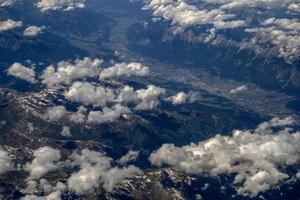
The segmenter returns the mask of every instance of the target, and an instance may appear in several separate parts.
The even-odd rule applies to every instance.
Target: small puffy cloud
[[[15,0],[0,0],[0,7],[10,6],[10,5],[14,4]]]
[[[118,161],[118,163],[120,163],[122,165],[127,164],[129,162],[136,160],[138,157],[140,152],[139,151],[135,151],[129,150],[131,151],[128,151],[126,155],[122,156]]]
[[[17,63],[13,63],[8,69],[7,75],[11,75],[21,79],[33,84],[37,82],[37,80],[35,78],[35,71],[32,69],[22,65],[23,64]]]
[[[245,21],[241,20],[234,20],[235,14],[227,14],[224,10],[220,9],[210,9],[212,10],[204,9],[199,9],[195,6],[187,3],[183,1],[179,1],[171,0],[165,1],[149,0],[144,7],[144,9],[152,10],[154,17],[161,18],[168,21],[171,21],[172,25],[175,26],[176,32],[180,32],[192,26],[197,25],[203,25],[208,24],[212,25],[216,28],[221,29],[229,29],[233,28],[242,27],[246,25]]]
[[[100,124],[114,121],[118,118],[123,114],[126,114],[131,112],[129,108],[121,105],[122,104],[117,104],[112,107],[113,108],[105,107],[101,110],[103,111],[93,111],[89,112],[87,122],[89,123]]]
[[[149,85],[148,84],[147,89],[141,89],[136,91],[138,95],[138,97],[140,101],[136,107],[134,108],[137,110],[146,110],[155,108],[160,102],[158,98],[159,98],[159,96],[165,93],[165,89],[153,85]]]
[[[123,88],[119,89],[118,94],[117,101],[122,103],[123,101],[123,103],[134,102],[138,100],[138,93],[134,90],[135,89],[127,85],[126,84]]]
[[[106,191],[110,192],[114,191],[113,190],[119,182],[121,182],[123,179],[132,177],[137,174],[142,174],[142,171],[138,168],[132,165],[127,166],[129,167],[124,167],[120,168],[116,167],[112,168],[106,172],[102,178],[103,180],[103,187]]]
[[[57,150],[47,146],[44,146],[34,151],[34,158],[32,162],[31,163],[27,163],[25,167],[25,170],[29,172],[29,179],[38,179],[42,177],[44,175],[49,172],[57,169],[58,167],[58,161],[60,160],[61,156],[60,151]]]
[[[74,167],[78,167],[81,169],[77,172],[73,173],[67,181],[69,190],[73,191],[77,194],[82,194],[88,192],[92,192],[96,188],[102,185],[106,191],[111,192],[118,183],[125,178],[131,177],[138,173],[142,173],[139,169],[133,166],[123,167],[125,168],[120,168],[112,167],[111,163],[112,159],[104,154],[100,152],[92,151],[87,149],[83,149],[80,154],[76,153],[70,156],[70,165]]]
[[[78,8],[84,8],[85,6],[85,0],[39,0],[36,5],[37,6],[43,12],[51,10],[56,10],[69,11]]]
[[[215,0],[205,0],[206,3],[210,3],[222,5],[221,6],[220,8],[227,10],[230,9],[235,9],[245,7],[256,7],[260,6],[271,7],[281,7],[284,5],[288,5],[288,4],[293,2],[297,2],[297,0],[287,0],[283,2],[279,0],[227,0],[223,1]]]
[[[236,94],[241,93],[248,90],[248,87],[245,85],[241,85],[243,86],[240,86],[234,89],[230,90],[230,94]]]
[[[42,178],[43,179],[40,179],[39,183],[39,187],[41,188],[44,193],[49,194],[56,191],[66,191],[67,187],[64,183],[60,182],[60,181],[55,184],[56,185],[51,185],[47,180]]]
[[[79,171],[72,174],[67,182],[69,190],[70,190],[78,194],[82,194],[91,190],[99,186],[101,179],[100,179],[106,171],[108,171],[111,167],[111,163],[112,159],[104,155],[103,153],[89,150],[87,149],[81,150],[81,154],[75,153],[70,156],[71,164],[73,167],[77,166],[81,167]]]
[[[53,192],[49,194],[46,196],[42,196],[30,195],[26,195],[26,196],[21,198],[21,200],[61,200],[61,193],[60,191],[56,191],[54,192]]]
[[[22,27],[23,23],[20,21],[15,21],[11,19],[9,19],[5,21],[0,21],[0,32],[2,32],[6,31],[20,27]]]
[[[200,99],[200,94],[196,92],[192,92],[186,93],[182,91],[173,96],[166,98],[165,100],[170,102],[175,105],[178,105],[188,103],[192,103],[199,99]]]
[[[100,86],[95,86],[88,82],[75,82],[65,91],[64,96],[65,98],[71,101],[82,103],[85,105],[92,105],[96,107],[100,106],[104,106],[109,102],[115,102],[115,95],[114,90]]]
[[[72,135],[70,129],[71,128],[67,126],[63,126],[62,130],[60,134],[65,137],[71,137]]]
[[[60,87],[61,85],[70,84],[74,81],[80,79],[91,78],[99,76],[100,68],[101,70],[100,65],[102,64],[102,60],[97,59],[93,59],[86,57],[83,59],[77,59],[73,62],[66,61],[62,61],[58,63],[56,68],[52,65],[48,66],[44,71],[41,77],[42,79],[42,83],[46,85],[48,86],[46,87],[53,88]]]
[[[296,175],[296,178],[300,180],[300,171],[298,171]]]
[[[213,176],[226,173],[230,173],[234,178],[233,184],[236,186],[238,194],[252,197],[256,196],[260,193],[277,186],[283,181],[290,177],[283,168],[299,164],[300,158],[300,132],[293,131],[292,127],[287,125],[294,125],[295,121],[290,118],[281,119],[275,118],[269,122],[259,125],[256,130],[236,130],[229,136],[225,136],[217,135],[207,140],[198,143],[176,148],[173,144],[166,144],[156,151],[151,154],[150,159],[151,163],[157,166],[161,166],[165,164],[172,166],[191,174],[207,174]]]
[[[33,37],[38,35],[42,33],[44,32],[42,31],[46,28],[43,26],[44,27],[30,26],[26,28],[23,33],[24,36]]]
[[[133,62],[131,63],[121,63],[115,64],[115,65],[102,70],[99,76],[100,79],[104,79],[109,78],[124,76],[126,77],[135,76],[145,76],[149,74],[149,68],[145,66],[144,67],[141,63],[137,63]]]
[[[13,168],[10,156],[8,154],[6,151],[0,149],[0,175],[12,169]]]
[[[68,113],[67,112],[64,106],[56,106],[49,108],[45,114],[44,115],[44,119],[51,121],[55,121],[59,120],[64,116]]]
[[[78,108],[76,113],[72,113],[70,116],[70,120],[75,123],[84,123],[86,119],[87,109],[85,107],[81,106],[79,107]]]
[[[293,3],[289,5],[288,8],[289,10],[297,12],[300,12],[300,3]]]

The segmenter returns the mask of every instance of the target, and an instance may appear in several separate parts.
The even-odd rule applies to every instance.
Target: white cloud
[[[173,144],[166,144],[156,151],[151,154],[150,159],[151,163],[157,166],[161,166],[165,164],[175,167],[188,173],[197,174],[208,174],[214,176],[221,174],[228,173],[234,176],[233,184],[236,186],[238,194],[242,195],[257,196],[258,194],[276,186],[290,177],[284,170],[285,167],[299,164],[300,158],[300,132],[295,132],[291,127],[285,125],[290,125],[295,122],[291,118],[281,119],[276,118],[271,121],[260,125],[255,131],[247,130],[243,131],[239,130],[234,131],[231,136],[223,136],[217,135],[210,139],[198,143],[176,148]]]
[[[106,68],[102,70],[99,76],[100,79],[105,79],[110,78],[123,76],[127,77],[134,76],[145,76],[149,74],[149,68],[145,66],[144,67],[141,63],[137,63],[133,62],[131,63],[118,63],[113,66]]]
[[[100,124],[109,122],[113,122],[123,114],[126,114],[131,112],[129,108],[127,107],[125,107],[120,104],[117,104],[112,107],[113,108],[105,107],[101,110],[103,111],[93,111],[89,112],[87,122],[90,123]]]
[[[49,108],[45,114],[44,115],[44,119],[51,121],[55,121],[59,120],[64,116],[68,113],[67,112],[64,106],[56,106]]]
[[[249,28],[244,31],[256,34],[258,38],[261,38],[264,43],[269,42],[276,46],[280,56],[285,58],[289,58],[292,60],[300,55],[300,23],[298,19],[282,19],[270,18],[265,20],[261,27],[255,28]]]
[[[99,74],[101,68],[100,67],[103,61],[98,59],[93,59],[86,57],[83,59],[77,59],[73,62],[66,61],[62,61],[58,63],[56,68],[52,65],[48,66],[44,71],[41,77],[42,79],[42,83],[46,85],[51,88],[55,88],[65,84],[70,84],[74,81],[80,79],[90,78],[97,77]]]
[[[77,194],[81,194],[89,191],[96,187],[98,187],[100,183],[100,179],[106,171],[108,171],[111,166],[111,158],[105,156],[103,153],[89,150],[85,149],[81,151],[81,154],[74,153],[69,159],[71,160],[71,165],[75,167],[76,166],[80,166],[80,170],[77,172],[73,173],[67,181],[68,187],[70,190],[76,192]]]
[[[58,167],[58,161],[60,160],[61,156],[60,152],[57,150],[47,146],[44,146],[34,151],[34,158],[32,162],[26,164],[25,170],[29,172],[29,178],[27,179],[38,179],[42,177],[44,175],[49,172],[57,169]]]
[[[12,169],[13,168],[11,159],[7,152],[3,150],[0,149],[0,175]]]
[[[11,75],[21,79],[33,84],[37,82],[37,80],[35,78],[35,71],[32,69],[22,65],[23,64],[17,63],[13,63],[8,69],[7,75]]]
[[[46,200],[60,200],[61,198],[61,192],[60,191],[56,191],[54,192],[53,192],[49,194],[46,196]]]
[[[49,194],[46,196],[42,196],[30,195],[26,195],[26,196],[21,198],[21,200],[61,200],[61,193],[60,191],[56,191],[54,192],[53,192]]]
[[[289,10],[297,12],[300,12],[300,3],[293,3],[289,5],[288,8]]]
[[[111,163],[112,159],[104,155],[103,153],[89,150],[85,149],[81,151],[81,154],[75,153],[69,158],[71,160],[70,165],[74,167],[79,165],[80,169],[78,172],[73,173],[67,182],[68,184],[68,188],[72,191],[78,194],[82,194],[84,193],[93,191],[93,189],[99,187],[102,183],[105,190],[109,192],[113,190],[117,183],[121,181],[122,179],[130,177],[137,173],[142,173],[139,169],[133,166],[129,166],[124,168],[120,168],[112,167]]]
[[[35,5],[43,12],[51,10],[57,10],[68,11],[72,10],[76,8],[84,8],[85,6],[85,0],[39,0],[39,2]]]
[[[46,28],[44,26],[40,27],[34,26],[30,26],[28,27],[24,30],[23,35],[30,37],[33,37],[38,35],[42,33],[44,32],[42,31]]]
[[[120,163],[122,165],[129,163],[128,162],[136,160],[138,157],[140,152],[139,151],[135,151],[129,150],[126,155],[122,156],[118,161],[118,163]]]
[[[15,0],[0,0],[0,7],[9,6],[13,4],[14,4]]]
[[[92,84],[88,82],[74,82],[64,93],[64,97],[68,100],[84,104],[85,105],[91,105],[94,107],[101,107],[103,111],[90,111],[87,116],[87,110],[82,106],[77,112],[70,115],[70,120],[76,123],[83,123],[85,122],[99,124],[105,123],[112,122],[121,116],[121,115],[131,113],[131,109],[129,108],[127,104],[132,103],[136,106],[134,109],[138,110],[142,110],[153,109],[160,103],[159,96],[165,93],[165,89],[152,85],[148,85],[146,89],[135,90],[131,87],[126,85],[123,87],[115,89],[106,88],[102,86],[97,86]],[[189,97],[189,101],[193,101],[196,96],[191,94]]]
[[[137,110],[146,110],[155,108],[160,102],[159,101],[158,97],[163,94],[165,93],[165,89],[153,85],[149,85],[148,84],[147,89],[141,89],[136,91],[140,100],[139,104],[134,108]]]
[[[70,116],[70,120],[75,123],[84,123],[86,119],[87,109],[85,107],[81,106],[79,107],[78,108],[78,109],[76,113],[72,113]]]
[[[71,137],[72,135],[70,129],[71,128],[67,126],[63,126],[63,128],[61,132],[61,135],[65,137]]]
[[[145,4],[144,9],[152,10],[155,21],[162,19],[170,22],[174,30],[173,34],[181,33],[191,26],[211,25],[210,29],[226,29],[242,27],[249,27],[244,31],[254,33],[250,40],[246,42],[247,38],[238,44],[242,48],[248,47],[253,49],[258,52],[260,49],[265,50],[271,49],[273,50],[277,49],[279,56],[283,57],[287,62],[291,63],[299,58],[300,52],[300,34],[298,28],[288,30],[275,23],[271,26],[267,26],[261,22],[266,17],[270,17],[269,13],[265,15],[258,8],[263,8],[272,11],[272,9],[277,10],[288,11],[286,17],[290,19],[278,19],[288,21],[289,20],[295,25],[297,24],[291,21],[299,20],[296,14],[292,15],[291,12],[299,12],[299,7],[300,5],[298,0],[288,0],[284,1],[278,0],[206,0],[202,3],[197,3],[196,1],[180,0],[144,0]],[[260,16],[259,24],[252,28],[248,16],[253,14],[253,12]],[[211,41],[210,37],[199,40],[201,33],[195,39],[195,41],[206,42]],[[272,15],[277,18],[279,12],[271,12]],[[209,36],[216,37],[216,31]],[[251,8],[251,13],[247,13],[248,12],[246,8]],[[196,5],[190,5],[193,1]],[[240,15],[235,13],[246,13]],[[255,46],[252,45],[256,39]],[[229,38],[227,42],[231,42]],[[277,48],[273,47],[274,44]]]
[[[280,0],[205,0],[205,2],[210,3],[218,4],[221,5],[222,10],[223,9],[233,9],[245,7],[256,7],[260,6],[271,7],[284,7],[282,6],[287,5],[290,3],[298,1],[296,0],[285,0],[284,2]]]
[[[0,22],[0,32],[2,32],[6,31],[20,27],[22,27],[23,23],[20,21],[15,21],[11,19],[7,19],[9,20],[1,21]]]
[[[230,90],[230,94],[236,94],[241,93],[248,90],[248,87],[245,85],[241,85],[243,86],[240,86],[234,89]]]
[[[134,90],[135,89],[127,85],[126,85],[118,91],[118,94],[117,101],[121,103],[136,102],[138,99],[138,93]]]
[[[26,189],[22,190],[23,193],[28,195],[21,199],[31,199],[48,200],[50,199],[57,200],[61,198],[61,194],[67,190],[67,186],[63,183],[59,181],[57,182],[55,181],[53,182],[54,186],[45,179],[43,178],[39,180],[40,181],[29,179],[26,180],[26,185],[27,185]],[[43,193],[43,196],[39,196],[33,195],[31,194],[37,194],[37,191],[39,191],[39,193]]]
[[[115,97],[114,90],[100,86],[95,86],[88,82],[74,82],[68,89],[64,94],[65,98],[71,101],[82,103],[85,105],[92,105],[96,107],[100,106],[104,106],[109,102],[116,102]]]
[[[177,31],[181,32],[183,30],[187,28],[195,25],[199,25],[210,24],[214,26],[219,29],[225,29],[241,27],[246,25],[244,20],[232,20],[236,16],[233,14],[228,14],[221,9],[213,9],[209,10],[205,9],[199,9],[195,6],[189,4],[184,1],[166,0],[167,1],[157,0],[149,0],[143,9],[148,9],[152,10],[155,17],[163,18],[164,20],[171,21],[172,25],[176,27]]]
[[[116,167],[112,168],[106,172],[102,178],[104,183],[103,186],[104,189],[109,192],[112,192],[113,190],[119,182],[121,182],[123,179],[132,177],[137,174],[142,174],[142,171],[138,168],[132,165],[127,166],[129,167],[124,167],[120,168]]]
[[[61,181],[57,182],[53,187],[46,179],[40,179],[39,183],[39,187],[41,188],[44,193],[48,194],[52,192],[59,191],[66,191],[67,187],[64,183],[60,182]]]
[[[188,103],[192,103],[199,99],[200,99],[200,94],[196,92],[192,92],[186,93],[182,91],[173,96],[166,98],[165,100],[170,102],[175,105],[178,105]]]

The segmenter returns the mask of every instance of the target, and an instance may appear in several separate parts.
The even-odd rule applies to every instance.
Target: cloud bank
[[[259,125],[256,130],[247,130],[243,131],[239,130],[234,131],[231,136],[225,136],[217,135],[210,139],[198,143],[176,148],[173,144],[166,144],[156,151],[152,153],[149,159],[153,165],[160,166],[164,164],[177,168],[187,173],[195,174],[216,176],[221,174],[230,173],[234,178],[233,183],[236,187],[238,194],[254,197],[263,192],[278,185],[291,176],[284,171],[285,167],[299,164],[300,158],[300,132],[296,132],[290,127],[296,123],[292,118],[281,119],[275,118],[273,120]]]

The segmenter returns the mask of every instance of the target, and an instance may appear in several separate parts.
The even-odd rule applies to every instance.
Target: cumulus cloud
[[[292,130],[291,126],[287,126],[296,123],[291,118],[281,119],[276,118],[271,121],[264,124],[259,125],[256,130],[236,130],[229,136],[225,136],[217,135],[210,139],[195,144],[193,143],[189,145],[181,147],[176,147],[172,144],[166,144],[156,151],[151,154],[150,159],[151,163],[157,166],[161,166],[165,164],[172,166],[191,174],[210,175],[215,176],[220,174],[229,173],[234,177],[233,183],[236,187],[238,194],[253,197],[271,188],[275,187],[283,181],[289,178],[289,174],[284,171],[285,167],[299,164],[300,158],[300,133]]]
[[[129,178],[137,173],[142,173],[139,169],[133,166],[123,167],[125,168],[120,168],[112,167],[111,163],[112,159],[104,154],[100,152],[92,151],[87,149],[83,149],[80,154],[76,153],[70,156],[70,161],[71,159],[70,165],[74,167],[79,165],[80,169],[78,172],[73,173],[67,182],[68,184],[68,188],[72,191],[78,194],[82,194],[88,192],[89,192],[98,187],[99,187],[101,183],[106,191],[111,192],[118,182],[125,178]]]
[[[121,116],[121,115],[131,113],[132,106],[136,106],[133,108],[136,110],[146,110],[155,108],[160,102],[159,97],[165,93],[165,89],[152,85],[148,85],[147,89],[143,89],[135,90],[131,87],[126,85],[124,87],[113,89],[95,85],[88,82],[74,82],[64,93],[64,97],[68,100],[75,102],[81,103],[85,105],[91,105],[94,107],[100,107],[103,109],[100,111],[90,111],[87,115],[87,110],[83,107],[79,108],[78,112],[70,114],[70,120],[76,123],[83,123],[85,122],[95,124],[100,124],[105,123],[112,122]],[[191,94],[187,100],[192,101],[196,96]]]
[[[196,92],[192,92],[186,93],[182,91],[173,96],[166,98],[165,100],[170,102],[175,105],[178,105],[188,103],[192,103],[199,99],[200,99],[200,94]]]
[[[44,146],[34,151],[33,156],[34,154],[34,158],[31,163],[27,163],[25,167],[25,170],[29,172],[29,178],[27,179],[38,179],[42,177],[44,175],[49,172],[57,169],[58,167],[58,161],[60,160],[61,156],[60,152],[57,150],[47,146]]]
[[[0,7],[10,6],[10,5],[14,4],[15,0],[0,0]]]
[[[138,100],[138,94],[134,89],[134,88],[127,85],[126,85],[123,87],[118,91],[117,90],[118,95],[117,100],[119,102],[127,103],[130,102],[134,102]]]
[[[283,2],[279,0],[220,0],[222,1],[216,0],[205,0],[206,3],[210,3],[217,4],[221,5],[221,8],[224,9],[234,9],[244,7],[256,7],[260,6],[273,7],[283,6],[284,4],[287,5],[292,2],[296,2],[298,0],[287,0]]]
[[[39,187],[41,188],[44,193],[49,194],[56,191],[66,191],[67,187],[65,184],[59,181],[54,185],[50,184],[46,179],[40,179],[39,183]]]
[[[120,104],[117,104],[112,107],[113,108],[105,107],[101,110],[103,111],[93,111],[89,112],[87,122],[89,123],[100,124],[109,122],[113,122],[123,114],[126,114],[131,112],[129,108],[127,107],[125,107]]]
[[[177,31],[181,31],[189,27],[196,25],[201,25],[210,24],[219,29],[229,29],[234,28],[241,27],[246,25],[245,21],[241,20],[234,20],[235,14],[227,14],[224,10],[220,9],[213,9],[209,10],[205,9],[199,9],[195,6],[189,4],[184,1],[180,1],[170,0],[166,1],[154,0],[149,0],[144,7],[144,9],[148,9],[153,11],[153,15],[159,18],[163,18],[164,20],[171,21],[172,25],[176,27]]]
[[[100,179],[106,171],[108,171],[111,166],[111,163],[112,159],[104,155],[103,153],[89,150],[85,149],[81,151],[81,154],[75,153],[68,158],[71,160],[71,166],[80,166],[80,170],[77,172],[73,173],[67,181],[68,187],[70,190],[76,192],[77,194],[81,194],[91,190],[96,187],[98,187],[100,183]]]
[[[139,104],[134,108],[137,110],[146,110],[155,108],[160,102],[158,98],[161,95],[165,93],[165,89],[153,85],[149,85],[148,84],[147,89],[141,89],[136,91],[140,100]]]
[[[79,106],[76,113],[72,113],[70,116],[70,120],[75,123],[84,123],[86,119],[87,109],[85,107],[81,106]]]
[[[6,31],[20,27],[24,26],[22,25],[24,24],[20,21],[15,21],[11,19],[7,19],[9,20],[1,21],[0,22],[0,32],[2,32]]]
[[[99,76],[100,79],[103,79],[110,78],[123,76],[127,77],[134,76],[145,76],[149,74],[149,68],[145,66],[144,67],[141,63],[137,63],[134,62],[130,63],[120,63],[116,64],[113,66],[106,68],[102,70]]]
[[[13,63],[8,69],[7,75],[11,75],[21,79],[33,84],[37,82],[37,80],[35,78],[35,71],[32,69],[22,65],[23,64],[17,63]]]
[[[241,93],[248,90],[248,87],[245,85],[241,85],[243,86],[240,86],[234,89],[230,90],[230,94],[236,94]]]
[[[50,88],[55,88],[65,84],[70,84],[74,81],[80,79],[90,78],[97,77],[99,73],[101,68],[100,67],[102,63],[102,60],[97,59],[93,59],[86,57],[83,59],[77,59],[73,62],[66,61],[62,61],[58,63],[56,68],[52,65],[48,66],[44,71],[41,77],[42,79],[42,83],[46,85]]]
[[[21,200],[61,200],[61,193],[60,191],[56,191],[54,192],[53,192],[49,194],[46,196],[42,196],[30,195],[26,195],[26,196],[21,198]]]
[[[88,82],[74,82],[68,89],[64,94],[65,98],[71,101],[82,103],[85,105],[92,105],[95,107],[101,106],[105,106],[108,102],[115,102],[115,94],[113,89],[106,88],[101,86],[96,86]]]
[[[137,174],[142,174],[142,171],[138,168],[132,165],[127,166],[129,167],[124,167],[120,168],[116,167],[112,168],[106,172],[102,178],[104,183],[103,186],[104,189],[109,192],[112,192],[113,190],[119,182],[126,178],[128,178],[132,177]]]
[[[289,10],[297,12],[300,12],[300,3],[293,3],[289,5],[288,8]]]
[[[221,29],[243,28],[247,27],[245,31],[254,35],[246,42],[244,40],[238,44],[242,48],[248,47],[258,52],[262,49],[277,49],[278,54],[290,63],[298,59],[300,54],[300,49],[299,40],[300,34],[297,28],[289,30],[283,28],[276,24],[268,25],[263,24],[264,17],[270,17],[269,13],[265,15],[257,8],[264,8],[270,10],[274,9],[279,9],[286,12],[286,17],[290,19],[278,19],[281,20],[289,20],[293,21],[298,20],[297,15],[291,15],[291,12],[299,12],[299,7],[300,5],[298,0],[285,0],[287,1],[274,0],[206,0],[202,3],[197,3],[196,1],[178,0],[169,0],[165,1],[157,0],[144,0],[145,5],[143,9],[152,10],[155,21],[162,19],[170,22],[174,30],[173,34],[181,33],[188,29],[188,33],[192,32],[189,27],[207,25],[214,32],[206,38],[200,39],[202,34],[196,35],[194,40],[206,43],[212,40],[213,37],[219,36],[224,39],[222,34],[216,35],[216,30]],[[257,12],[260,17],[259,24],[253,27],[248,18],[247,9],[243,9],[251,7],[251,12]],[[272,12],[273,16],[277,18],[279,12]],[[241,10],[245,15],[237,14]],[[191,5],[193,1],[196,5]],[[191,40],[189,34],[188,38]]]
[[[127,164],[129,162],[136,160],[138,157],[140,152],[138,151],[129,150],[127,153],[128,154],[126,154],[119,159],[118,162],[119,163],[122,165]]]
[[[51,10],[56,10],[69,11],[78,8],[84,8],[85,6],[85,0],[39,0],[36,5],[37,6],[43,12]]]
[[[255,28],[249,28],[244,31],[256,34],[259,39],[260,37],[264,41],[270,42],[276,46],[280,56],[285,58],[289,58],[293,61],[293,57],[297,57],[300,53],[300,23],[298,19],[284,19],[270,18],[265,20],[261,27]]]
[[[72,135],[70,129],[71,128],[67,126],[63,126],[62,130],[60,134],[65,137],[71,137]]]
[[[67,112],[64,106],[55,106],[50,108],[49,108],[45,114],[44,115],[44,119],[51,121],[55,121],[59,120],[67,114]]]
[[[7,152],[3,150],[0,149],[0,175],[12,169],[13,168],[11,159]]]
[[[44,26],[40,27],[34,26],[30,26],[28,27],[24,30],[23,35],[30,37],[33,37],[38,35],[42,33],[44,32],[42,31],[46,28]]]

